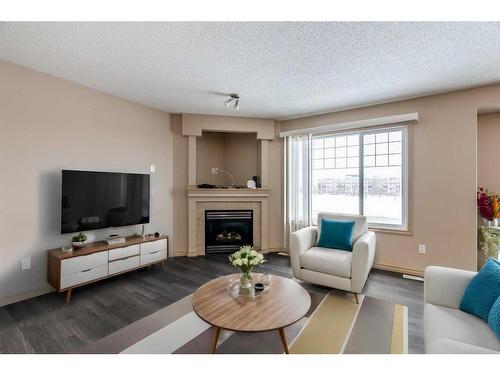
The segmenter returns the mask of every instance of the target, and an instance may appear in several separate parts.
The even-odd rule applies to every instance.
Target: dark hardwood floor
[[[65,304],[64,295],[53,293],[34,298],[0,308],[0,353],[75,353],[91,343],[192,293],[196,288],[213,278],[236,271],[228,264],[226,255],[210,255],[212,256],[191,258],[181,257],[167,261],[165,268],[159,265],[122,275],[74,290],[71,304]],[[409,306],[409,353],[423,353],[423,286],[421,282],[405,279],[401,275],[384,271],[372,270],[363,292],[365,295]],[[292,277],[289,258],[278,254],[268,254],[268,262],[262,266],[263,271],[281,276]],[[306,289],[319,287],[305,284]]]

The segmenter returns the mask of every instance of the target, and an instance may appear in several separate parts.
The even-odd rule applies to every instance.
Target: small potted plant
[[[72,241],[72,246],[75,248],[84,248],[87,243],[87,239],[88,239],[86,235],[82,233],[78,233],[80,234],[73,236]]]
[[[242,289],[251,289],[251,282],[250,284],[251,277],[251,273],[254,267],[263,263],[266,262],[263,255],[254,250],[252,246],[242,246],[239,251],[236,252],[229,256],[229,260],[232,265],[240,269],[241,273],[240,284]]]
[[[492,228],[481,226],[478,230],[478,261],[477,265],[479,271],[486,261],[491,257],[498,259],[500,241],[500,237],[496,234]]]

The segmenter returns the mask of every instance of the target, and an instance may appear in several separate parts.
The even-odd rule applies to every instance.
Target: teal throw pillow
[[[321,219],[320,226],[320,236],[317,242],[317,246],[322,247],[344,250],[348,251],[352,251],[352,235],[355,221],[342,221],[327,219]]]
[[[500,298],[499,296],[490,311],[488,319],[488,323],[496,335],[499,340],[500,340]]]
[[[462,311],[467,312],[479,317],[488,322],[488,317],[491,309],[500,295],[500,264],[497,260],[490,258],[476,275],[470,282],[466,288],[459,307]]]

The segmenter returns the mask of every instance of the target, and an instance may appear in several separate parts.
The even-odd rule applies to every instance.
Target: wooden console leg
[[[69,303],[71,298],[72,289],[71,288],[67,290],[66,297],[66,303]]]
[[[358,295],[357,293],[354,293],[354,297],[355,297],[356,304],[359,304]]]
[[[289,351],[284,330],[283,328],[279,328],[279,332],[284,349],[286,354],[289,354]]]
[[[212,340],[211,352],[214,353],[215,353],[217,347],[218,339],[220,334],[221,328],[219,327],[215,327],[214,325],[214,334]]]

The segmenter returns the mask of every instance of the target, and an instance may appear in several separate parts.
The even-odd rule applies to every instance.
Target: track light
[[[229,96],[229,97],[224,103],[227,108],[231,107],[236,110],[239,110],[239,107],[240,95],[235,93],[231,93]]]

